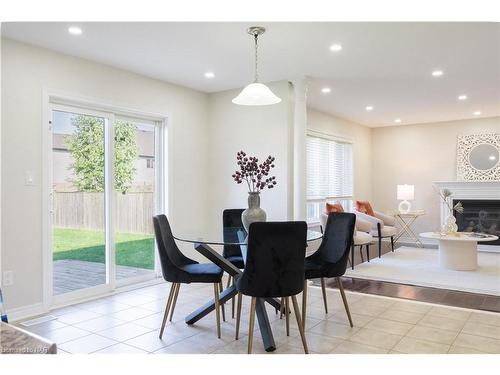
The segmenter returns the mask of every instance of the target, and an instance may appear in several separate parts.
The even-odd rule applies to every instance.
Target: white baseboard
[[[155,279],[133,284],[121,286],[114,291],[108,293],[70,301],[60,304],[55,305],[50,308],[45,308],[43,302],[11,309],[5,309],[10,323],[40,315],[49,313],[51,310],[93,300],[123,292],[134,290],[164,282],[164,280],[160,278],[155,278]]]
[[[49,309],[45,308],[42,302],[31,305],[24,306],[12,309],[7,309],[6,311],[9,322],[13,322],[17,321],[38,315],[44,314],[49,312]]]

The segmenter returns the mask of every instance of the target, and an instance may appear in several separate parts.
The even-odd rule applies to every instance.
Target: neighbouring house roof
[[[149,132],[138,130],[136,133],[136,140],[139,151],[139,157],[154,157],[154,137],[151,132]],[[72,135],[64,134],[53,133],[53,150],[68,151],[66,140],[68,137],[72,137]]]
[[[71,135],[63,134],[58,134],[54,133],[53,136],[53,141],[52,148],[56,150],[63,150],[67,151],[66,140]]]

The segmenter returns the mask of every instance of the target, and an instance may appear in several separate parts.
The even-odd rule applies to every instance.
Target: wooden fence
[[[104,230],[104,193],[74,192],[54,192],[53,214],[54,226],[77,229],[100,230]],[[152,219],[154,212],[154,198],[152,192],[132,192],[127,194],[115,193],[115,231],[125,233],[153,233]]]

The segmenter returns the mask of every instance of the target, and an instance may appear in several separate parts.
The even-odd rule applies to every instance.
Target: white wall
[[[208,156],[209,176],[203,187],[210,191],[209,214],[210,230],[212,235],[222,232],[222,211],[226,208],[247,208],[248,191],[245,184],[236,185],[231,176],[237,168],[236,159],[236,153],[241,150],[262,160],[271,155],[276,158],[275,167],[272,171],[278,182],[276,188],[264,190],[261,194],[261,207],[267,212],[268,220],[286,220],[291,214],[290,184],[291,170],[290,158],[292,158],[291,137],[292,118],[290,110],[291,102],[290,97],[291,89],[289,83],[285,81],[268,84],[272,91],[282,99],[281,103],[275,105],[254,107],[234,105],[231,101],[241,89],[209,94],[209,130]]]
[[[415,232],[432,231],[439,229],[439,199],[432,186],[434,181],[456,181],[456,146],[457,136],[461,134],[487,133],[500,132],[500,118],[490,118],[387,127],[372,129],[373,169],[373,201],[376,209],[385,211],[397,208],[398,202],[396,198],[396,184],[415,184],[415,199],[412,203],[412,208],[426,210],[426,215],[415,222]]]
[[[2,269],[14,271],[14,285],[3,288],[6,304],[9,309],[35,304],[42,301],[42,188],[41,184],[42,158],[42,92],[44,88],[55,89],[76,95],[114,103],[123,107],[141,111],[171,114],[169,136],[173,138],[171,154],[172,198],[170,215],[175,231],[180,233],[195,227],[203,227],[206,222],[204,214],[207,210],[207,120],[207,95],[203,93],[134,74],[104,65],[56,53],[10,40],[2,39],[2,157],[1,161],[2,173]],[[34,172],[35,186],[25,186],[24,179],[26,170]]]
[[[439,200],[432,187],[434,181],[456,181],[456,139],[459,134],[467,134],[493,132],[500,132],[500,118],[489,118],[375,128],[370,128],[308,108],[308,129],[331,135],[349,138],[354,142],[354,194],[356,199],[365,199],[371,201],[375,209],[384,212],[396,209],[399,202],[396,199],[396,184],[415,184],[415,199],[412,203],[414,208],[426,210],[426,215],[415,223],[415,232],[432,231],[439,228]]]
[[[371,200],[372,196],[372,168],[371,161],[372,153],[371,128],[320,112],[312,109],[308,109],[307,114],[307,122],[308,130],[316,131],[328,135],[346,138],[353,142],[353,170],[354,198],[362,200]]]
[[[230,90],[209,95],[114,68],[12,41],[2,39],[2,124],[1,259],[2,269],[15,271],[15,285],[3,288],[9,309],[39,303],[42,299],[42,188],[41,184],[42,158],[42,93],[44,88],[55,89],[141,111],[170,114],[171,160],[171,195],[170,218],[176,234],[221,234],[221,213],[224,208],[246,207],[247,192],[244,185],[236,185],[230,178],[236,168],[235,153],[242,149],[261,158],[276,156],[276,168],[272,171],[278,181],[277,188],[262,193],[262,207],[267,211],[269,220],[291,219],[293,212],[293,90],[287,81],[271,83],[270,87],[283,101],[278,105],[259,107],[234,106],[231,100],[240,90]],[[395,188],[400,183],[415,184],[416,194],[415,208],[425,208],[429,213],[418,225],[416,230],[434,230],[438,224],[438,201],[430,185],[435,180],[455,180],[456,136],[461,134],[500,130],[499,118],[482,119],[371,129],[361,125],[313,110],[307,109],[307,129],[352,140],[354,145],[354,198],[371,200],[377,209],[385,211],[396,207]],[[26,170],[35,172],[35,186],[24,186]],[[201,259],[191,246],[185,245],[182,249],[190,256]]]

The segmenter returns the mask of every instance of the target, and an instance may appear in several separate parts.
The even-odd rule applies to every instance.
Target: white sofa
[[[357,220],[361,220],[365,222],[370,223],[371,227],[370,233],[372,237],[378,238],[378,242],[379,258],[381,257],[381,253],[382,241],[383,238],[390,238],[392,251],[394,251],[394,237],[397,233],[395,218],[391,216],[375,211],[373,216],[354,210],[354,212],[357,216]]]
[[[366,246],[366,252],[368,263],[370,260],[369,247],[373,240],[373,236],[369,233],[372,228],[372,224],[357,217],[356,216],[355,230],[353,238],[353,247],[352,245],[350,264],[351,262],[351,268],[354,269],[354,247],[359,245],[360,249],[360,253],[362,261],[364,261],[362,251],[363,246]],[[321,230],[323,232],[329,215],[323,212],[320,216],[320,220]]]

